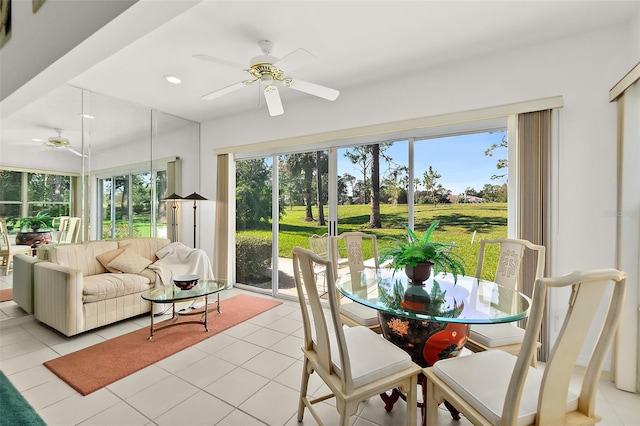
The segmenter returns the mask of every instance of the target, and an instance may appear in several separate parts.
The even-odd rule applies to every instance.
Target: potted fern
[[[52,229],[52,224],[53,218],[46,212],[42,211],[31,217],[24,217],[19,219],[19,224],[20,228],[29,228],[35,231],[39,230],[41,228]]]
[[[420,238],[413,230],[405,226],[406,233],[405,237],[383,237],[383,240],[390,241],[390,245],[383,247],[380,253],[380,262],[391,261],[391,267],[395,270],[403,269],[413,285],[423,285],[424,281],[428,279],[432,268],[435,275],[442,273],[451,273],[456,283],[458,274],[465,275],[464,259],[452,250],[458,247],[455,243],[438,242],[432,241],[432,235],[435,229],[439,225],[439,221],[434,221]]]

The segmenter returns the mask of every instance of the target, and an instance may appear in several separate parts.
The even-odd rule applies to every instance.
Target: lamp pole
[[[181,200],[184,198],[179,195],[173,192],[172,194],[163,199],[163,201],[172,201],[171,209],[172,207],[171,224],[171,242],[177,242],[177,228],[178,230],[177,221],[177,200]]]
[[[204,197],[195,192],[183,198],[185,200],[193,200],[193,228],[194,226],[193,245],[195,249],[196,247],[196,230],[197,226],[196,221],[196,213],[197,205],[196,203],[199,199],[200,201],[204,201],[208,200]]]

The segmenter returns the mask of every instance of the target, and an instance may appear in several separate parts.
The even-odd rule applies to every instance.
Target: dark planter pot
[[[405,266],[405,273],[413,285],[424,285],[424,281],[426,281],[431,275],[431,271],[433,267],[433,264],[429,262],[425,262],[413,267],[409,265]]]

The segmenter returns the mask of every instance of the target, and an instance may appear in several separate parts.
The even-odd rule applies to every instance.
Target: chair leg
[[[301,383],[299,401],[297,419],[299,423],[303,420],[305,405],[304,401],[307,397],[307,393],[309,380],[310,377],[309,366],[306,356],[303,363],[303,369]]]
[[[421,414],[421,422],[422,426],[426,426],[427,422],[426,421],[426,404],[427,404],[426,400],[427,396],[426,383],[426,376],[423,374],[418,374],[418,382],[421,388],[422,394],[422,402],[416,405],[420,408]]]
[[[416,425],[417,419],[417,391],[418,379],[415,375],[410,378],[410,381],[408,391],[406,397],[406,422],[407,426],[412,426]],[[423,426],[425,426],[425,418],[423,415],[422,418]],[[422,374],[417,375],[424,377]]]

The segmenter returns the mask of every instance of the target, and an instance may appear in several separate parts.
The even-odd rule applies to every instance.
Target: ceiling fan
[[[47,141],[43,142],[43,145],[52,148],[61,148],[65,149],[78,156],[82,157],[86,157],[88,156],[70,147],[70,140],[61,136],[62,130],[57,128],[55,130],[58,134],[58,136],[49,137]]]
[[[297,68],[314,57],[306,49],[297,49],[280,59],[270,55],[275,43],[268,40],[260,40],[258,44],[263,54],[250,59],[249,69],[243,69],[253,78],[233,84],[202,96],[203,100],[212,100],[250,85],[259,81],[271,116],[281,115],[284,111],[277,85],[281,84],[283,86],[332,101],[338,98],[339,91],[334,89],[294,78],[285,76],[285,70]],[[202,54],[195,54],[194,58],[205,60],[215,63],[242,69],[243,65],[237,65],[225,60]]]

